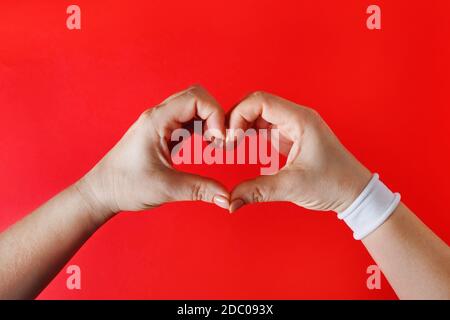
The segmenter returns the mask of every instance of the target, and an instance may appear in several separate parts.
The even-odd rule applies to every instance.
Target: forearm
[[[94,208],[76,185],[72,185],[53,198],[29,215],[5,231],[0,236],[0,299],[30,299],[36,297],[46,286],[72,256],[104,221],[100,218]]]
[[[182,124],[191,124],[197,117],[203,120],[211,132],[210,137],[223,140],[225,136],[224,126],[225,116],[224,111],[207,91],[200,87],[195,86],[170,97],[157,107],[144,111],[122,138],[85,177],[55,197],[34,212],[17,223],[0,235],[0,298],[33,298],[43,289],[93,232],[116,213],[122,211],[140,211],[159,206],[167,202],[197,200],[213,203],[228,210],[229,202],[229,193],[223,185],[211,179],[183,172],[178,172],[170,165],[168,139],[174,130]]]
[[[363,239],[363,243],[382,271],[400,299],[450,299],[450,248],[413,214],[402,202],[388,220],[375,231]]]

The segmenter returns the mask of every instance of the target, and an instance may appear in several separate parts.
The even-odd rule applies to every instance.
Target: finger
[[[217,102],[206,90],[199,86],[193,86],[188,89],[174,95],[165,100],[162,104],[154,108],[152,115],[154,119],[153,124],[157,129],[160,135],[168,139],[172,131],[193,120],[197,117],[205,122],[210,131],[211,135],[219,139],[224,139],[225,135],[225,127],[224,122],[225,116],[223,110]]]
[[[255,127],[259,129],[269,129],[273,127],[274,125],[271,123],[265,120],[261,117],[261,116],[257,118],[257,119],[254,123]]]
[[[287,198],[287,189],[290,189],[289,182],[290,179],[286,179],[287,172],[281,171],[275,175],[265,176],[261,176],[251,180],[248,180],[240,184],[231,192],[230,210],[231,214],[241,207],[245,205],[253,203],[277,201],[290,201]]]
[[[170,199],[173,201],[201,201],[213,203],[220,207],[229,210],[229,193],[225,187],[218,182],[214,180],[193,174],[172,170],[168,180],[173,182],[173,187],[170,192]]]
[[[278,128],[284,136],[288,137],[292,142],[299,138],[301,132],[301,128],[304,123],[302,120],[306,115],[308,109],[297,105],[287,100],[264,92],[257,92],[250,95],[239,103],[231,112],[229,116],[229,126],[233,135],[233,130],[240,129],[245,130],[256,123],[257,126],[261,125],[265,127],[272,126]],[[229,135],[228,139],[235,138]]]
[[[274,148],[279,152],[284,155],[288,155],[291,149],[293,142],[288,139],[281,134],[281,135],[278,136],[278,140],[273,145]],[[277,129],[277,126],[273,124],[268,122],[261,117],[259,117],[254,123],[254,127],[257,129],[267,129],[265,130]],[[271,141],[271,134],[267,135],[268,140]]]

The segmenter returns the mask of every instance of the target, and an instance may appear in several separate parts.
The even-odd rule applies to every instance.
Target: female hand
[[[204,120],[206,125],[217,139],[224,139],[224,114],[223,110],[214,99],[201,87],[195,86],[173,95],[157,106],[147,110],[139,118],[130,128],[116,145],[87,175],[78,182],[76,186],[94,212],[99,213],[99,219],[103,220],[120,211],[137,211],[155,207],[166,202],[179,201],[200,200],[214,203],[223,208],[228,209],[229,205],[229,192],[219,183],[210,179],[177,171],[171,166],[169,145],[171,134],[174,130],[197,118]]]
[[[354,201],[370,180],[371,174],[340,142],[316,111],[299,105],[279,97],[263,92],[257,92],[250,95],[234,108],[230,114],[230,129],[241,129],[245,131],[248,127],[261,128],[275,128],[279,130],[280,138],[279,151],[288,156],[286,165],[275,175],[263,176],[242,183],[232,190],[230,211],[233,212],[243,205],[256,202],[281,201],[289,201],[305,208],[324,211],[343,211]]]

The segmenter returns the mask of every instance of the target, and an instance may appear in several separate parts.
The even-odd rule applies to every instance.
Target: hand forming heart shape
[[[120,211],[135,211],[151,208],[167,202],[190,200],[200,200],[214,203],[233,212],[245,204],[273,201],[289,201],[306,208],[327,211],[342,211],[349,206],[359,194],[370,179],[371,173],[347,151],[316,111],[264,92],[255,92],[243,99],[229,114],[228,128],[234,130],[276,128],[279,132],[279,151],[288,157],[286,165],[276,174],[242,182],[229,193],[223,185],[211,179],[175,170],[171,165],[169,144],[172,132],[197,118],[203,119],[206,128],[213,138],[223,142],[226,138],[225,112],[205,89],[195,86],[171,96],[159,105],[145,111],[110,152],[84,177],[76,184],[83,197],[96,212],[101,212],[100,220],[105,220]]]

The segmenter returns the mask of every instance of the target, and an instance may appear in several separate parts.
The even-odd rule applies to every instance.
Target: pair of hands
[[[345,210],[361,192],[370,179],[371,173],[347,151],[323,120],[314,110],[298,105],[279,97],[263,92],[252,93],[238,104],[230,113],[228,127],[232,129],[265,128],[277,128],[280,133],[280,152],[287,156],[287,163],[278,173],[243,182],[234,188],[230,194],[220,183],[211,179],[175,170],[171,165],[169,145],[171,134],[174,130],[198,118],[203,120],[216,139],[225,139],[225,112],[205,89],[195,86],[171,96],[160,104],[144,112],[112,150],[84,177],[75,185],[98,219],[104,221],[119,211],[137,211],[152,208],[167,202],[197,200],[210,202],[233,212],[244,205],[256,202],[289,201],[308,209],[339,212]]]

